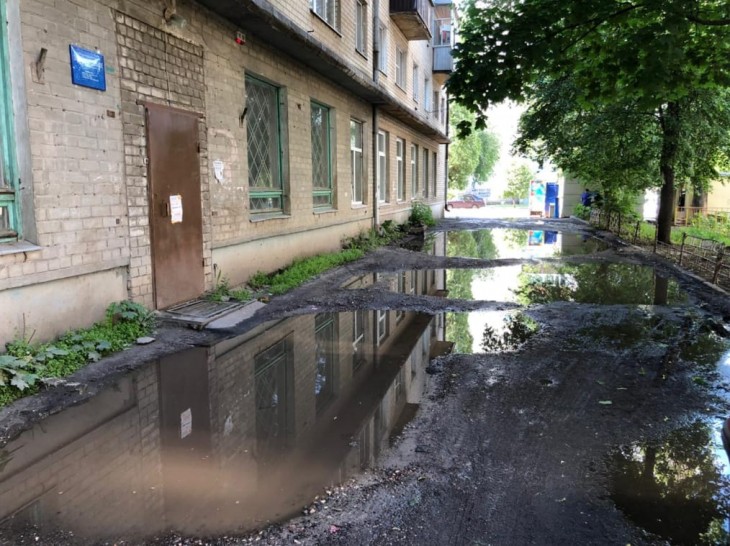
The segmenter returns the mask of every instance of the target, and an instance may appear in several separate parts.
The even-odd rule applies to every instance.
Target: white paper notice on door
[[[171,223],[181,223],[183,220],[183,210],[182,199],[181,195],[170,195],[169,199],[170,201],[170,209]]]
[[[189,408],[182,413],[181,412],[180,421],[180,438],[183,439],[190,435],[192,431],[192,413],[190,408]]]

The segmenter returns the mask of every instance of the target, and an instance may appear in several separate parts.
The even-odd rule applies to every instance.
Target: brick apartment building
[[[443,209],[446,179],[447,100],[443,86],[451,68],[451,4],[445,0],[275,0],[0,0],[3,22],[0,39],[2,175],[0,182],[0,346],[18,335],[41,340],[99,319],[110,302],[129,298],[156,309],[194,298],[213,287],[218,273],[237,285],[259,270],[272,271],[298,257],[338,249],[343,239],[387,220],[404,221],[415,198],[430,205],[437,217]]]

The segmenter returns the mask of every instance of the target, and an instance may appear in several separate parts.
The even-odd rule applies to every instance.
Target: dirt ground
[[[669,307],[581,304],[565,302],[531,306],[526,313],[541,326],[539,332],[518,348],[499,353],[455,354],[437,358],[430,364],[427,394],[417,415],[381,458],[378,467],[343,485],[323,491],[302,516],[251,535],[205,539],[168,536],[157,539],[153,544],[242,544],[252,542],[275,545],[378,544],[387,545],[667,544],[667,540],[632,522],[617,506],[611,491],[611,455],[618,447],[655,440],[699,416],[730,415],[730,409],[715,390],[698,384],[696,367],[680,356],[684,346],[693,344],[698,333],[711,330],[724,335],[724,321],[730,317],[730,301],[726,294],[646,252],[621,243],[606,233],[598,234],[614,247],[594,256],[564,257],[567,262],[603,261],[648,264],[676,280],[692,299],[690,305]],[[213,341],[220,336],[240,332],[272,318],[316,311],[395,308],[428,312],[506,309],[514,304],[407,295],[376,289],[353,291],[341,290],[342,280],[362,272],[412,269],[481,268],[519,262],[436,257],[405,248],[387,247],[368,255],[364,260],[332,272],[289,294],[275,299],[252,320],[224,333],[196,333],[170,328],[160,330],[158,353]],[[117,375],[137,365],[128,359],[110,362],[106,369],[89,370],[69,387],[0,416],[0,438],[12,436],[58,406],[77,403]],[[436,230],[551,227],[568,232],[591,234],[593,230],[577,220],[505,220],[456,218],[444,220]],[[620,335],[591,336],[585,326],[599,323],[609,332],[619,332],[633,321],[650,321],[650,332],[672,332],[654,343],[643,343],[641,337],[628,344]],[[155,356],[139,349],[135,363]],[[705,384],[717,384],[717,375],[707,371]]]

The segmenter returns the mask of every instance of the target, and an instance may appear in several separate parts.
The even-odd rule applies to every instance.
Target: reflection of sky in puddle
[[[530,337],[532,327],[537,325],[519,310],[508,311],[477,311],[466,313],[446,313],[446,338],[455,343],[454,352],[466,354],[475,354],[487,352],[501,352],[518,348],[520,344]]]
[[[492,229],[446,232],[446,252],[448,256],[487,259],[518,259],[545,258],[557,256],[590,254],[611,248],[606,243],[592,236],[546,230]]]
[[[587,264],[528,264],[483,270],[447,270],[447,288],[453,298],[513,302],[525,304],[559,301],[573,301],[581,303],[645,305],[655,304],[685,304],[688,298],[675,281],[657,277],[651,267],[629,264],[607,263]]]

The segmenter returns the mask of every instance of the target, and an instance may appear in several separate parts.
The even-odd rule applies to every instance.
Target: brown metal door
[[[150,204],[150,219],[155,302],[156,308],[164,308],[199,296],[204,290],[201,193],[200,184],[200,168],[198,142],[198,118],[196,114],[162,106],[146,104],[149,164]]]

